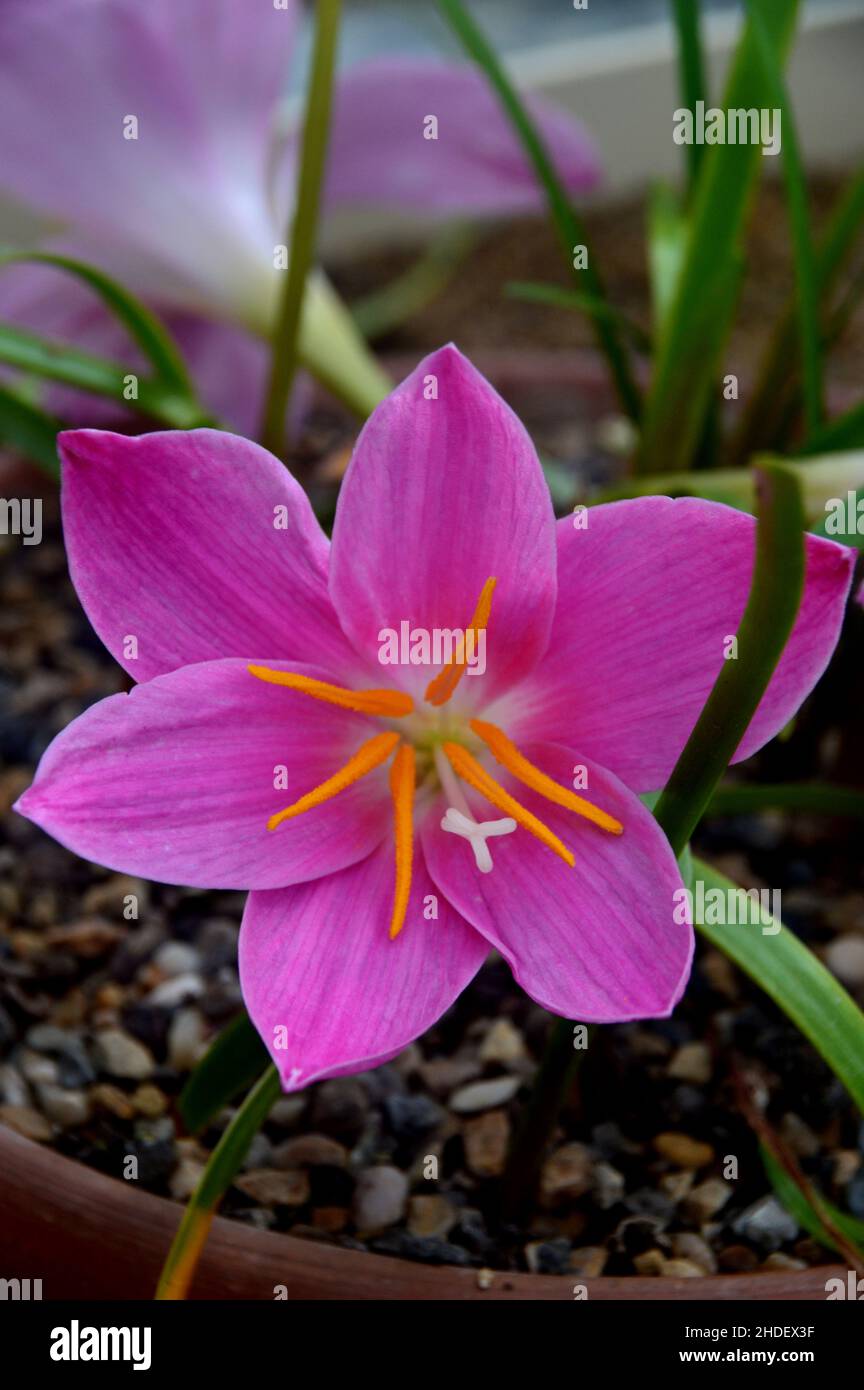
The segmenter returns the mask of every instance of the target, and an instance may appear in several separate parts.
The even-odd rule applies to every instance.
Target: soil
[[[500,1174],[552,1021],[516,987],[505,964],[493,956],[449,1014],[391,1064],[364,1075],[327,1081],[277,1103],[224,1202],[224,1213],[253,1225],[421,1261],[577,1275],[652,1274],[658,1277],[806,1267],[832,1259],[775,1201],[735,1087],[743,1074],[805,1174],[843,1210],[864,1219],[864,1127],[842,1088],[794,1026],[716,950],[700,940],[690,987],[672,1019],[595,1030],[543,1165],[540,1201],[532,1218],[519,1229],[502,1218]],[[184,1202],[231,1112],[198,1137],[185,1135],[176,1107],[177,1093],[211,1039],[242,1007],[235,958],[243,895],[182,890],[117,876],[76,858],[9,809],[51,738],[85,707],[128,685],[87,624],[68,578],[55,504],[49,496],[39,547],[0,537],[0,631],[9,656],[0,694],[0,1122],[118,1178],[134,1157],[141,1186]],[[864,1004],[864,879],[851,824],[784,813],[705,820],[694,847],[745,886],[782,888],[784,918]],[[386,340],[388,349],[414,354],[454,335],[468,352],[493,346],[570,348],[585,335],[578,318],[498,298],[505,279],[558,279],[557,252],[543,229],[521,227],[489,234],[438,301]],[[829,675],[798,717],[792,734],[747,763],[747,780],[779,781],[816,776],[862,785],[860,648],[864,615],[854,613]],[[614,452],[603,443],[608,424],[581,401],[545,410],[534,401],[539,446],[608,475]],[[594,214],[618,302],[639,317],[645,306],[640,214],[628,208]],[[766,274],[752,276],[736,350],[748,361],[764,323],[789,288],[775,205],[773,238],[761,229],[754,253]],[[325,410],[311,419],[296,452],[297,470],[322,478],[350,442],[344,420]],[[362,294],[399,267],[399,257],[377,257],[342,272],[343,287]],[[837,361],[835,380],[845,380],[863,329],[855,323]],[[834,189],[817,187],[819,209]],[[123,916],[134,896],[139,920]]]

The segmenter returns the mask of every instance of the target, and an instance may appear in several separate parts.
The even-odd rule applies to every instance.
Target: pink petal
[[[672,918],[683,885],[674,855],[650,813],[618,779],[576,752],[557,744],[526,745],[525,756],[561,784],[572,788],[574,767],[588,765],[588,787],[579,793],[619,819],[625,827],[621,836],[610,835],[570,812],[562,810],[492,766],[493,774],[573,851],[577,863],[571,868],[524,829],[490,841],[494,869],[485,875],[476,868],[469,845],[439,828],[444,802],[440,799],[423,824],[422,841],[429,872],[443,895],[507,959],[519,984],[539,1003],[554,1013],[583,1022],[611,1022],[669,1015],[681,995],[689,973],[693,948],[693,928]],[[492,819],[501,814],[479,798],[471,798],[476,819]]]
[[[755,522],[751,516],[708,501],[657,497],[591,507],[586,529],[576,529],[568,518],[558,525],[559,599],[547,652],[539,667],[499,713],[513,739],[565,739],[613,771],[638,793],[664,785],[722,666],[726,638],[735,634],[746,604],[752,572]],[[834,542],[808,534],[805,594],[793,633],[764,698],[733,760],[747,758],[785,726],[825,670],[839,636],[855,554]]]
[[[296,7],[279,11],[270,3],[250,7],[231,0],[51,0],[6,0],[0,8],[0,124],[4,132],[3,185],[18,198],[51,216],[68,219],[93,238],[119,244],[186,288],[186,307],[203,306],[215,295],[242,315],[251,280],[272,270],[273,224],[266,183],[273,115],[285,83],[296,30]],[[138,139],[123,138],[126,117],[138,117]]]
[[[138,438],[90,430],[61,433],[64,531],[73,583],[95,629],[117,660],[139,681],[189,663],[259,654],[320,664],[336,675],[355,672],[359,663],[340,630],[327,591],[328,544],[299,485],[280,462],[254,443],[216,430],[156,432]],[[137,638],[138,658],[130,659],[124,652],[129,635]]]
[[[375,411],[362,431],[340,493],[333,538],[329,589],[344,629],[363,656],[374,662],[380,649],[379,633],[386,628],[399,632],[402,621],[424,630],[467,628],[485,580],[497,577],[486,644],[488,668],[484,677],[465,675],[452,705],[468,707],[531,670],[545,649],[555,597],[554,522],[548,490],[533,446],[521,422],[473,366],[451,344],[428,357]],[[437,667],[389,665],[383,668],[406,688],[422,693]],[[437,399],[425,399],[435,389]]]
[[[378,769],[326,803],[268,832],[267,819],[322,783],[342,766],[364,741],[382,729],[377,722],[252,677],[244,661],[217,661],[184,668],[96,703],[54,739],[41,760],[34,782],[15,807],[74,853],[114,869],[157,880],[200,887],[275,888],[331,873],[367,855],[388,832],[391,813],[386,768]],[[277,769],[284,768],[284,787],[275,788]],[[306,667],[304,673],[326,679],[326,673]]]
[[[433,214],[512,214],[538,211],[546,205],[536,177],[509,122],[484,78],[473,67],[413,59],[391,58],[359,64],[342,76],[337,85],[330,153],[328,196],[333,204],[391,205]],[[595,187],[601,172],[595,145],[578,122],[545,101],[527,99],[565,186],[575,194]],[[437,140],[424,135],[430,117],[437,117]]]
[[[250,895],[242,924],[239,951],[241,984],[247,1008],[278,1068],[286,1091],[301,1089],[323,1077],[361,1071],[386,1061],[434,1024],[471,980],[488,953],[488,946],[436,892],[419,853],[415,856],[411,897],[405,924],[396,940],[389,939],[394,869],[392,847],[385,845],[360,863],[314,884]],[[426,920],[430,894],[437,903],[437,920]]]

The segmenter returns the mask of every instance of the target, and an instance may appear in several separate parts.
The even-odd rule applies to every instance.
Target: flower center
[[[624,826],[612,816],[555,781],[528,760],[497,725],[471,718],[466,729],[461,721],[445,719],[439,710],[451,699],[468,666],[469,647],[488,626],[496,580],[489,577],[483,587],[471,619],[453,657],[428,684],[423,701],[439,711],[435,715],[418,712],[410,694],[385,688],[355,691],[300,675],[256,665],[247,667],[253,676],[351,711],[389,720],[406,720],[405,725],[371,736],[334,775],[267,820],[269,831],[332,798],[393,757],[389,777],[394,823],[395,885],[389,937],[395,939],[403,927],[410,898],[413,859],[414,807],[417,785],[441,787],[448,804],[440,829],[468,840],[477,869],[487,874],[493,867],[488,840],[525,828],[571,867],[576,863],[572,851],[539,819],[497,782],[473,753],[481,745],[512,777],[553,803],[579,815],[608,833],[621,834]],[[497,819],[476,821],[462,789],[465,783],[504,815]]]

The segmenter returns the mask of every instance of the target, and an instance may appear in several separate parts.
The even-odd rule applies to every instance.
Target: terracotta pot
[[[422,1265],[372,1253],[356,1252],[257,1229],[217,1217],[202,1256],[190,1296],[206,1300],[273,1300],[275,1287],[284,1285],[290,1300],[573,1300],[575,1283],[585,1284],[590,1300],[825,1300],[825,1280],[847,1271],[829,1265],[802,1272],[693,1279],[575,1277],[495,1272],[488,1288],[476,1270]],[[137,1189],[134,1183],[108,1177],[27,1140],[10,1129],[0,1129],[0,1277],[41,1279],[44,1300],[150,1300],[182,1212],[177,1204]]]

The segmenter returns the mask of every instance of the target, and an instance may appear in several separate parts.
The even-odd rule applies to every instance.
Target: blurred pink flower
[[[683,990],[692,957],[692,928],[672,917],[681,876],[669,845],[638,795],[665,783],[722,664],[724,636],[736,631],[750,589],[755,523],[749,515],[698,499],[647,498],[591,508],[585,528],[555,518],[537,455],[520,421],[452,345],[426,358],[375,412],[362,432],[342,488],[331,547],[296,481],[271,455],[245,440],[215,431],[154,433],[136,438],[85,430],[61,435],[64,527],[73,581],[97,634],[139,685],[89,708],[52,743],[17,808],[77,854],[120,870],[182,885],[251,889],[240,935],[240,972],[245,1001],[289,1089],[385,1061],[430,1027],[466,986],[493,945],[534,1000],[567,1018],[602,1022],[668,1015]],[[782,728],[821,675],[836,644],[851,578],[851,551],[810,535],[803,602],[786,650],[735,758],[746,758]],[[440,671],[380,663],[382,632],[410,629],[487,631],[485,673],[469,676],[457,660]]]
[[[277,118],[295,48],[301,6],[226,0],[4,0],[0,7],[0,124],[3,130],[2,187],[21,202],[66,228],[58,245],[112,273],[159,311],[177,335],[208,408],[239,431],[252,434],[260,411],[267,356],[263,340],[272,326],[281,272],[274,268],[274,248],[284,242],[294,187],[298,135],[278,136]],[[409,209],[428,219],[536,211],[543,205],[536,180],[496,100],[473,67],[394,58],[358,65],[337,79],[326,202],[330,209]],[[6,271],[0,279],[0,317],[137,368],[141,360],[92,294],[59,271],[30,267]],[[595,185],[600,171],[593,144],[575,120],[541,102],[531,103],[570,192],[581,192]],[[325,372],[335,330],[355,341],[358,373],[363,373],[363,351],[351,320],[319,272],[310,278],[302,340]],[[104,403],[53,388],[51,400],[59,411],[94,424],[109,419]],[[366,355],[366,368],[375,400],[386,390]],[[437,139],[424,139],[424,122],[437,115]]]

